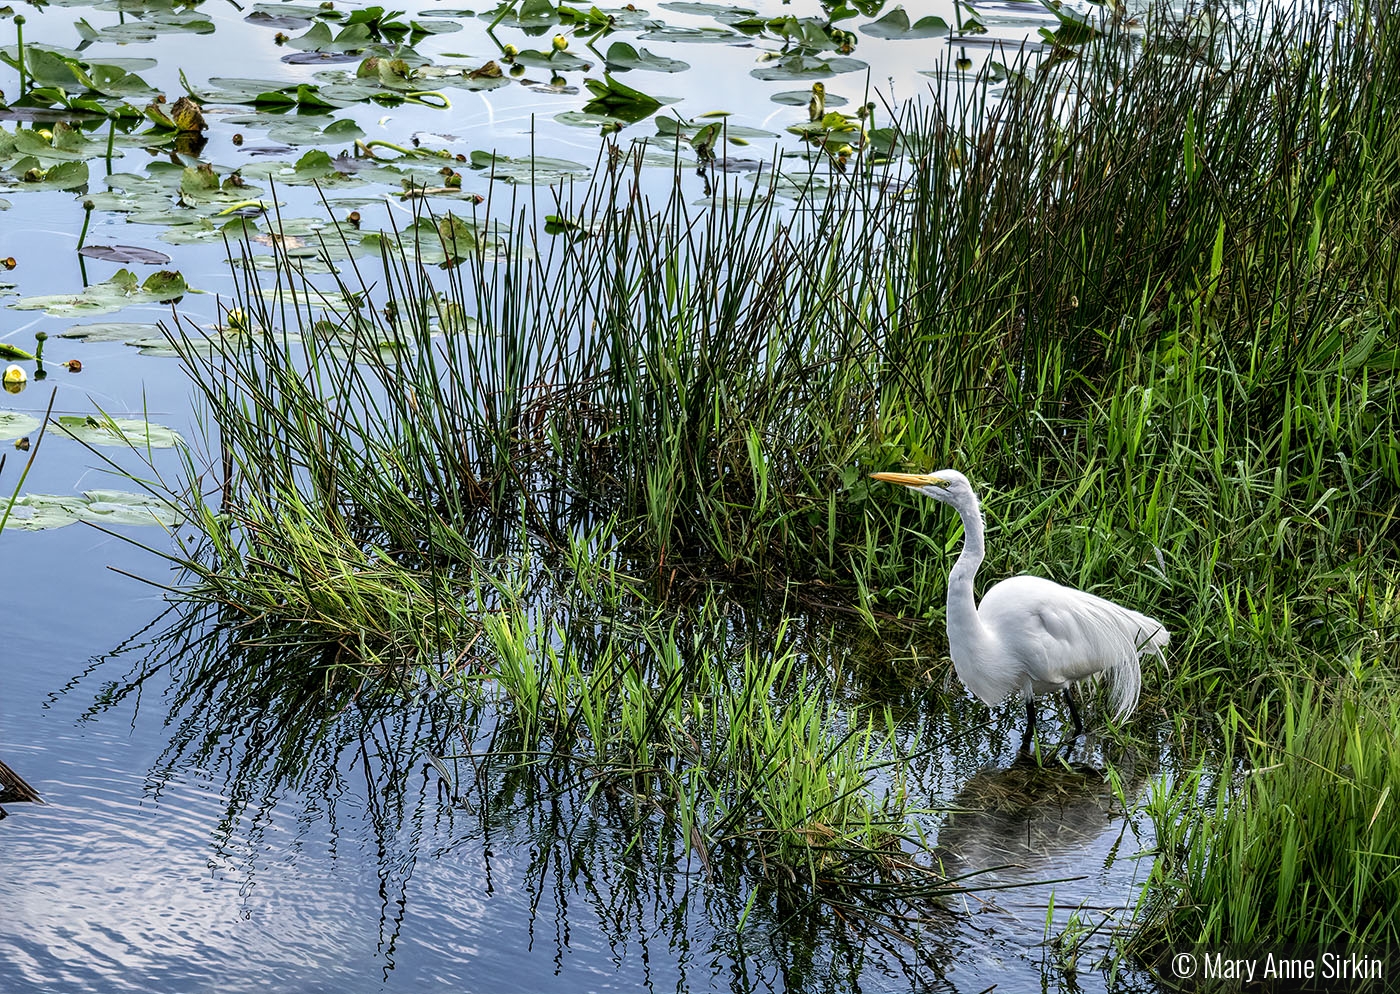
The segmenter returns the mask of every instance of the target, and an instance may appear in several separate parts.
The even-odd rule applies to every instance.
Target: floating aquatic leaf
[[[946,21],[936,16],[926,16],[911,24],[908,15],[901,6],[896,8],[876,21],[861,25],[859,29],[862,33],[880,38],[891,39],[924,39],[934,37],[946,37],[950,32],[950,27]]]
[[[780,60],[757,67],[751,71],[751,75],[762,80],[822,79],[836,75],[866,69],[867,64],[859,60],[845,57],[817,58],[796,52]]]
[[[661,8],[679,13],[713,17],[723,23],[731,23],[753,17],[758,13],[752,9],[706,2],[691,2],[691,0],[674,0],[674,2],[665,2],[658,4]]]
[[[85,521],[108,525],[161,525],[173,528],[181,519],[179,512],[168,503],[152,495],[110,490],[92,490],[80,495],[26,494],[17,498],[5,528],[31,531],[47,530]]]
[[[55,430],[76,440],[99,446],[126,446],[143,449],[148,448],[169,448],[184,444],[182,437],[172,429],[139,419],[125,418],[114,418],[103,415],[66,415],[58,418]]]
[[[561,24],[573,24],[583,31],[635,29],[649,23],[647,12],[631,4],[625,7],[601,9],[595,5],[591,5],[585,10],[560,3],[557,9],[557,16]]]
[[[454,87],[471,91],[483,91],[508,86],[511,81],[505,77],[497,63],[489,61],[480,66],[455,65],[439,66],[422,66],[417,69],[417,77],[425,83],[431,83],[435,85],[450,85]]]
[[[772,132],[750,127],[730,124],[723,120],[689,120],[660,115],[656,119],[656,126],[659,143],[666,147],[671,147],[671,142],[677,139],[686,141],[693,147],[701,145],[711,148],[722,138],[727,138],[731,144],[746,145],[746,138],[770,138],[777,137]]]
[[[1074,47],[1086,44],[1101,35],[1102,31],[1086,17],[1058,3],[1052,3],[1042,0],[1043,5],[1059,20],[1059,27],[1053,30],[1043,27],[1037,31],[1041,37],[1057,46]]]
[[[76,79],[92,91],[111,97],[132,98],[146,97],[154,94],[155,90],[145,81],[121,66],[108,63],[78,63],[70,66]]]
[[[31,434],[39,429],[42,421],[30,415],[17,411],[0,410],[0,440],[10,440],[23,437]]]
[[[194,9],[182,7],[177,9],[172,3],[151,4],[142,4],[145,10],[135,12],[140,18],[98,28],[81,19],[75,26],[85,43],[102,42],[125,44],[153,41],[162,33],[177,32],[207,34],[215,31],[215,25],[207,16]]]
[[[157,524],[172,527],[182,519],[178,511],[168,503],[153,495],[103,489],[96,489],[83,492],[88,505],[78,513],[83,520],[106,524],[146,525]]]
[[[737,33],[726,28],[690,27],[657,24],[639,35],[640,40],[650,40],[695,43],[713,43],[726,44],[743,37]]]
[[[604,128],[610,130],[616,130],[630,123],[622,119],[611,115],[591,113],[580,111],[565,111],[555,115],[554,120],[559,123],[573,127]]]
[[[80,131],[64,122],[56,122],[48,131],[48,137],[38,131],[30,129],[19,129],[6,142],[11,154],[34,156],[45,169],[60,162],[81,162],[100,154],[105,148],[105,143],[98,143],[89,139]]]
[[[516,27],[548,27],[557,22],[557,13],[554,5],[547,0],[523,0],[517,4],[515,0],[506,0],[492,10],[484,11],[478,15],[481,19]]]
[[[812,89],[785,91],[770,96],[770,100],[783,105],[807,107],[812,99]],[[824,96],[824,106],[832,108],[846,106],[849,102],[846,98],[827,91]]]
[[[87,88],[77,77],[72,68],[77,60],[31,44],[26,46],[24,54],[24,69],[34,85],[49,87],[54,87],[72,92],[79,92]],[[17,57],[6,50],[0,50],[0,59],[17,71],[20,65]]]
[[[87,163],[83,161],[65,161],[57,163],[48,168],[43,168],[37,159],[31,156],[25,156],[13,164],[12,171],[28,190],[76,190],[86,186],[89,179],[89,171]]]
[[[25,494],[15,500],[4,528],[31,531],[48,530],[73,524],[80,520],[80,511],[88,502],[82,497],[69,495]]]
[[[305,144],[316,144],[332,141],[352,142],[365,136],[363,129],[354,121],[348,118],[337,120],[322,117],[302,118],[296,120],[279,122],[268,130],[268,138],[292,145]]]
[[[676,98],[667,97],[657,98],[616,81],[610,74],[605,73],[603,80],[586,79],[585,84],[594,97],[584,105],[584,112],[601,113],[635,123],[652,114],[664,104],[675,102]]]
[[[156,250],[136,246],[122,245],[105,246],[99,245],[88,245],[78,250],[79,254],[87,257],[111,262],[153,265],[164,265],[172,261],[169,256]]]
[[[544,157],[525,157],[515,158],[478,150],[471,153],[470,164],[472,168],[480,170],[490,169],[493,178],[512,184],[531,183],[538,185],[552,185],[574,176],[585,176],[591,173],[591,167],[567,160]]]
[[[786,16],[772,18],[752,17],[730,22],[739,31],[753,35],[765,32],[781,37],[788,45],[795,45],[811,51],[820,51],[826,49],[850,50],[850,42],[839,29],[833,29],[826,18]]]
[[[639,50],[624,42],[619,41],[612,44],[607,50],[606,59],[608,68],[613,71],[638,69],[671,73],[686,71],[691,66],[683,61],[656,55],[644,48]]]
[[[60,333],[58,337],[91,342],[119,342],[128,343],[159,334],[159,327],[155,323],[135,322],[98,322],[81,325],[75,325]]]
[[[321,11],[318,7],[299,7],[291,5],[257,4],[249,14],[244,17],[245,22],[259,26],[277,29],[299,30],[309,26]]]
[[[124,268],[104,282],[88,286],[78,294],[61,294],[26,297],[9,305],[18,310],[43,310],[50,315],[98,314],[116,311],[133,304],[162,303],[177,299],[188,291],[184,279],[178,272],[162,271],[153,274],[140,284],[137,276]]]

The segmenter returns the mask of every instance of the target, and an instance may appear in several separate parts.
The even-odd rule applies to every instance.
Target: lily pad
[[[555,24],[558,18],[555,6],[548,0],[522,0],[517,4],[514,0],[500,4],[493,9],[482,11],[478,17],[496,24],[498,16],[500,25],[527,28],[531,27],[546,28]]]
[[[11,166],[11,171],[21,182],[25,190],[79,190],[86,187],[89,180],[89,169],[86,161],[67,161],[59,162],[48,168],[43,168],[34,156],[24,156]]]
[[[724,23],[728,23],[754,17],[758,12],[752,9],[707,2],[692,2],[692,0],[673,0],[673,2],[661,2],[658,7],[678,13],[712,17]]]
[[[122,269],[105,281],[89,286],[79,293],[46,295],[22,298],[9,306],[19,310],[42,310],[49,314],[58,316],[109,313],[134,304],[164,303],[176,300],[188,290],[183,278],[178,272],[160,271],[151,275],[142,283],[130,270]]]
[[[642,120],[660,108],[663,104],[674,103],[676,98],[667,97],[657,98],[616,81],[610,74],[604,73],[604,80],[585,79],[585,85],[594,96],[584,106],[583,110],[588,113],[603,114],[619,118],[632,123]]]
[[[770,100],[776,103],[789,106],[808,107],[813,95],[811,89],[785,91],[771,95]],[[846,98],[827,91],[824,97],[824,106],[830,108],[838,108],[846,105],[850,102]]]
[[[141,449],[152,448],[171,448],[184,443],[182,437],[172,429],[139,419],[86,415],[67,415],[58,417],[55,430],[81,442],[97,446],[117,446]]]
[[[489,169],[493,178],[511,184],[553,185],[575,176],[582,177],[592,173],[591,167],[568,160],[537,156],[516,158],[478,150],[472,152],[470,158],[471,168],[481,170]]]
[[[156,265],[165,265],[171,261],[171,257],[159,251],[138,246],[118,245],[109,246],[89,245],[78,250],[82,256],[111,262]]]
[[[110,490],[92,490],[80,495],[26,494],[17,498],[5,528],[30,531],[48,530],[84,521],[107,525],[160,525],[173,528],[181,519],[179,512],[168,503],[152,495]]]
[[[863,61],[846,57],[817,58],[796,52],[780,60],[757,67],[750,72],[753,77],[763,80],[775,80],[824,79],[832,76],[865,69],[868,65]]]
[[[99,322],[89,324],[75,325],[60,333],[58,337],[89,342],[119,342],[128,343],[159,334],[159,327],[156,323],[133,322]]]
[[[873,22],[861,25],[859,29],[862,33],[883,39],[923,39],[949,36],[950,26],[944,19],[932,15],[924,17],[911,24],[909,17],[902,7],[897,7],[883,17]]]
[[[624,42],[619,41],[612,44],[607,50],[606,59],[608,69],[615,71],[623,71],[636,69],[672,73],[686,71],[691,66],[683,61],[656,55],[644,48],[638,49]]]
[[[21,412],[0,410],[0,440],[10,440],[20,438],[33,433],[41,427],[41,421],[33,416]]]
[[[655,25],[639,35],[640,40],[648,40],[693,43],[710,43],[727,44],[743,37],[736,32],[725,28],[694,27],[667,25]]]

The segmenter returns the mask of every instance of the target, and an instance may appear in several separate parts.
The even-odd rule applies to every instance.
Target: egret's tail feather
[[[1134,635],[1135,651],[1124,656],[1108,673],[1115,718],[1121,718],[1129,714],[1136,708],[1140,695],[1142,683],[1141,658],[1149,653],[1156,656],[1166,668],[1164,650],[1170,641],[1170,636],[1164,625],[1152,618],[1125,609],[1135,623],[1136,631]]]

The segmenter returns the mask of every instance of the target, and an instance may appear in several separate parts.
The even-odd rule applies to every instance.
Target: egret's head
[[[960,472],[950,469],[943,469],[925,474],[913,474],[886,472],[872,474],[872,479],[903,485],[914,489],[936,500],[959,507],[970,506],[969,502],[975,505],[976,497],[969,480]]]

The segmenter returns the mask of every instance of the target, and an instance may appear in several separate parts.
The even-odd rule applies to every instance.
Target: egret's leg
[[[1063,692],[1074,727],[1074,737],[1077,738],[1083,733],[1083,725],[1077,710],[1070,687],[1066,687]]]
[[[1036,712],[1033,698],[1026,698],[1027,718],[1027,725],[1022,740],[1020,748],[1020,752],[1029,752],[1034,734],[1036,717]]]

